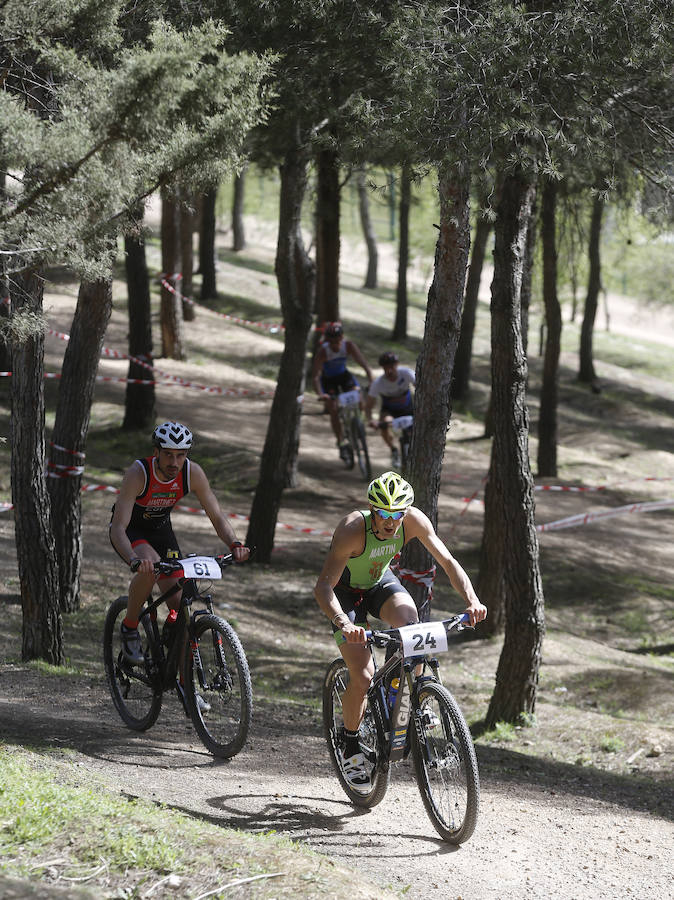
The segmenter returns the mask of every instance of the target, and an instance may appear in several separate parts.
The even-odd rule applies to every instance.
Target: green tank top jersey
[[[360,511],[365,521],[365,545],[364,550],[359,556],[351,558],[348,563],[344,574],[340,580],[343,584],[348,580],[348,586],[362,590],[366,590],[374,586],[382,577],[389,567],[392,559],[399,553],[404,544],[404,524],[393,538],[380,540],[373,534],[371,524],[371,511]]]

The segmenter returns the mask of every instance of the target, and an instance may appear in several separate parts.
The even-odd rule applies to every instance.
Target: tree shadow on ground
[[[565,799],[574,803],[592,800],[628,808],[632,810],[651,814],[674,821],[674,782],[656,782],[638,775],[623,776],[606,772],[589,766],[581,766],[533,757],[513,751],[480,745],[477,749],[482,786],[493,792],[511,792],[514,787],[523,794],[533,788],[554,793],[558,801]]]

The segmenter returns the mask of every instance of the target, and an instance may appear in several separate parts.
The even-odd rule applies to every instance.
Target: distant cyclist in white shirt
[[[378,359],[385,373],[376,378],[370,385],[366,402],[366,414],[372,427],[379,429],[383,439],[390,449],[393,469],[400,465],[399,451],[395,443],[391,424],[394,419],[404,416],[412,416],[414,409],[411,387],[415,385],[415,373],[412,369],[399,365],[398,356],[392,351],[385,351]],[[381,406],[379,422],[374,420],[374,409],[377,397],[381,397]]]

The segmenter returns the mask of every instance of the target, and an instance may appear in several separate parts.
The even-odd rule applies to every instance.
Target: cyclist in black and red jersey
[[[191,430],[180,423],[169,421],[157,426],[152,434],[153,456],[135,460],[124,475],[118,499],[113,507],[109,533],[113,547],[134,573],[129,585],[127,612],[121,626],[123,654],[130,663],[137,665],[144,661],[138,628],[139,614],[157,579],[152,565],[162,559],[181,558],[180,550],[172,528],[170,514],[176,503],[189,492],[193,491],[221,540],[229,547],[237,563],[249,558],[249,549],[242,545],[220,507],[201,466],[187,458],[193,442]],[[160,575],[163,590],[168,590],[178,579]],[[171,603],[177,608],[181,596],[178,591]]]

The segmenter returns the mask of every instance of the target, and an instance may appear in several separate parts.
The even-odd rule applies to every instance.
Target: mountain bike
[[[155,600],[150,596],[141,611],[139,629],[144,657],[143,665],[134,665],[127,661],[122,652],[120,625],[126,613],[127,596],[118,597],[109,607],[104,625],[103,652],[106,675],[115,708],[126,725],[135,731],[145,731],[155,724],[161,709],[164,692],[175,689],[203,744],[215,757],[230,758],[241,750],[247,738],[252,716],[252,684],[245,652],[232,626],[214,612],[209,582],[221,578],[223,570],[234,562],[229,554],[215,557],[191,556],[181,560],[156,562],[154,568],[157,574],[179,576],[179,582]],[[174,624],[170,612],[160,631],[157,608],[182,588],[182,594]],[[194,601],[205,603],[206,608],[190,611]],[[204,589],[200,590],[200,581],[209,581]]]
[[[413,416],[407,415],[394,418],[391,423],[392,430],[399,443],[400,451],[400,466],[404,472],[407,464],[412,435],[413,421]]]
[[[448,634],[463,629],[469,620],[465,613],[446,620],[405,626],[397,629],[367,632],[375,672],[367,693],[367,708],[358,734],[362,750],[372,767],[370,790],[352,786],[345,777],[339,751],[345,746],[341,699],[350,679],[346,664],[340,657],[328,667],[323,684],[323,716],[324,732],[332,763],[342,787],[355,806],[371,807],[382,801],[390,782],[391,764],[412,755],[417,782],[426,811],[434,827],[443,840],[457,845],[469,839],[476,826],[479,804],[479,773],[472,737],[460,708],[448,689],[441,683],[436,653],[448,651]],[[381,667],[377,666],[374,647],[388,648],[389,658]]]
[[[344,461],[349,469],[353,469],[356,462],[363,477],[369,482],[372,477],[364,421],[360,403],[360,393],[359,389],[355,389],[337,394],[338,414],[341,422],[344,439],[348,441],[347,455]]]

